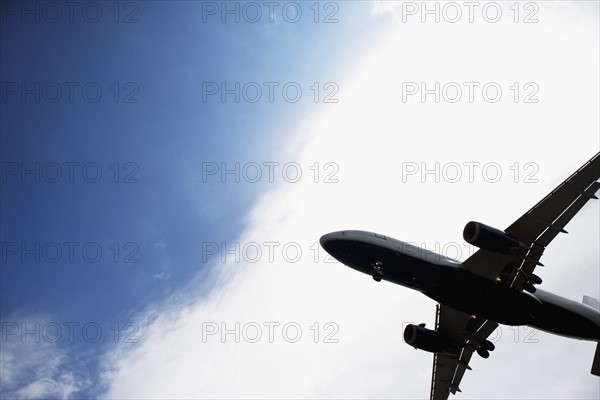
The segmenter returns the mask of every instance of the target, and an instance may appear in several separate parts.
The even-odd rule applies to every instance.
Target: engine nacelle
[[[463,231],[463,237],[465,241],[481,249],[497,253],[514,255],[521,254],[525,254],[528,249],[528,247],[510,235],[505,232],[478,222],[472,221],[467,223]]]
[[[423,326],[410,324],[406,326],[404,333],[404,341],[415,348],[430,352],[441,353],[449,353],[458,354],[462,348],[458,344],[448,338],[437,332],[426,328]]]

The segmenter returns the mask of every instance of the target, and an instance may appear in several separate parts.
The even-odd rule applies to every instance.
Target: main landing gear
[[[477,348],[477,353],[483,358],[487,359],[490,355],[490,351],[493,351],[495,348],[494,344],[488,340],[484,340],[482,343],[481,347]]]
[[[512,264],[512,267],[516,272],[517,277],[522,276],[523,278],[521,285],[522,290],[531,293],[535,293],[537,289],[534,285],[540,285],[543,281],[538,275],[531,273],[528,275],[520,270]],[[497,282],[502,282],[502,278],[498,277],[496,279]],[[512,286],[515,284],[513,279],[513,284],[510,285]]]
[[[538,285],[542,283],[542,279],[538,276],[532,273],[529,277],[528,281],[523,282],[522,287],[526,291],[531,293],[535,293],[536,289],[534,285]]]

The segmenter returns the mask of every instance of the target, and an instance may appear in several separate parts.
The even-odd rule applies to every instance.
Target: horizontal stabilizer
[[[583,303],[599,311],[600,311],[600,302],[596,299],[586,295],[584,295],[583,298]]]
[[[593,375],[600,376],[600,342],[598,342],[594,358],[592,367],[591,372]]]

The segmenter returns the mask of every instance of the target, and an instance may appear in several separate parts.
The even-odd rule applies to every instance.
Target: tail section
[[[583,303],[599,311],[600,311],[600,302],[596,299],[592,297],[584,295],[583,298]]]
[[[591,372],[593,375],[600,376],[600,342],[598,342],[592,366]]]
[[[600,340],[597,345],[591,371],[592,375],[600,376]],[[599,311],[600,311],[600,302],[596,299],[592,297],[584,295],[583,298],[583,303]]]
[[[593,375],[600,376],[600,340],[597,345],[593,362],[591,372]],[[600,311],[600,302],[596,299],[589,296],[583,295],[583,303],[599,311]]]

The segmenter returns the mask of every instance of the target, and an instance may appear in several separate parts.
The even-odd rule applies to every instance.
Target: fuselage
[[[514,289],[504,284],[493,281],[470,272],[458,261],[398,240],[386,236],[364,231],[342,231],[324,235],[321,239],[321,246],[337,260],[352,268],[369,275],[417,290],[436,301],[457,310],[508,325],[526,325],[559,335],[588,340],[600,340],[600,312],[584,304],[578,303],[538,289],[534,294]]]

